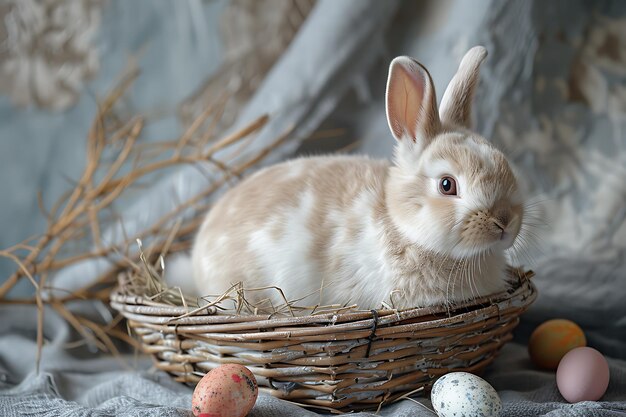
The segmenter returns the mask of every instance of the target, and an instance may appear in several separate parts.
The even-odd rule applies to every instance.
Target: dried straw
[[[172,140],[159,142],[140,142],[145,123],[143,116],[138,116],[122,119],[115,111],[115,106],[140,73],[134,68],[121,77],[116,87],[101,101],[87,138],[87,159],[83,174],[71,190],[66,193],[48,210],[43,206],[42,197],[38,194],[38,203],[47,220],[46,230],[40,235],[31,237],[15,245],[0,251],[0,255],[15,262],[17,269],[0,287],[0,304],[36,304],[38,309],[37,342],[38,346],[37,369],[43,344],[43,325],[44,305],[48,304],[90,343],[104,351],[117,353],[113,339],[120,339],[133,344],[137,343],[117,327],[94,322],[73,312],[64,306],[70,301],[87,300],[108,304],[109,295],[121,270],[140,270],[147,275],[157,273],[144,257],[132,249],[137,238],[150,243],[144,253],[163,255],[189,249],[192,236],[209,206],[206,202],[211,195],[234,179],[240,178],[290,137],[290,129],[269,145],[239,163],[233,161],[242,151],[241,143],[246,143],[268,123],[268,116],[262,116],[237,131],[221,138],[215,129],[227,102],[227,97],[221,97],[205,109],[181,136]],[[100,232],[118,219],[113,206],[143,181],[165,172],[175,166],[188,165],[199,167],[208,162],[217,174],[203,192],[181,203],[138,236],[126,236],[120,243],[104,242]],[[108,257],[114,265],[111,269],[84,287],[61,296],[56,293],[48,293],[43,298],[43,290],[54,289],[46,284],[49,276],[59,270],[86,260]],[[9,297],[10,292],[21,279],[28,279],[35,289],[35,297],[22,299]],[[217,151],[235,150],[221,160],[216,159]],[[164,292],[157,298],[160,303],[173,297],[171,293]],[[191,209],[192,215],[181,220]],[[144,294],[146,289],[134,288]]]

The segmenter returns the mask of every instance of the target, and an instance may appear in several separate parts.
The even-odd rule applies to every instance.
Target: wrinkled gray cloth
[[[43,371],[35,375],[33,361],[36,348],[31,336],[35,329],[33,320],[34,308],[20,308],[20,320],[9,325],[6,319],[10,315],[6,308],[0,309],[0,328],[5,335],[0,341],[0,414],[4,416],[62,416],[66,417],[91,416],[191,416],[191,388],[173,381],[167,374],[149,370],[150,362],[147,358],[140,358],[134,369],[125,368],[120,361],[107,356],[80,358],[80,352],[71,353],[62,348],[71,333],[63,320],[48,311],[46,337],[49,341],[44,351]],[[610,359],[611,384],[602,401],[568,404],[560,396],[556,387],[554,373],[536,370],[530,362],[524,346],[512,343],[506,346],[484,376],[498,391],[504,406],[502,416],[528,417],[535,416],[617,416],[626,414],[626,362]],[[249,417],[274,417],[317,416],[314,412],[261,393]],[[427,398],[415,397],[422,405],[406,400],[383,407],[378,416],[415,417],[433,416],[431,403]],[[135,362],[130,354],[122,359],[129,364]],[[364,412],[351,414],[355,416],[375,416]]]

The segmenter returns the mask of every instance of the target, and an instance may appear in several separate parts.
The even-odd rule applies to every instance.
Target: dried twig
[[[43,343],[43,322],[44,304],[47,303],[87,340],[100,349],[117,353],[112,337],[132,341],[126,334],[113,327],[102,326],[72,312],[64,305],[67,301],[80,300],[107,301],[109,291],[114,286],[121,271],[138,273],[150,278],[142,284],[151,285],[151,295],[162,301],[189,306],[194,305],[195,300],[185,297],[179,289],[166,288],[153,262],[161,262],[165,254],[188,249],[191,243],[191,237],[199,225],[203,214],[208,208],[206,199],[233,178],[239,178],[288,138],[290,132],[286,132],[273,143],[246,159],[241,158],[240,150],[223,160],[216,159],[217,152],[245,143],[268,122],[268,116],[262,116],[241,129],[221,138],[215,137],[216,126],[225,108],[226,97],[220,97],[213,106],[208,106],[180,137],[169,141],[140,143],[145,121],[139,116],[124,120],[114,113],[115,105],[124,94],[139,73],[135,70],[123,75],[116,88],[101,101],[87,138],[87,160],[83,173],[70,192],[65,193],[48,211],[43,205],[42,198],[38,197],[41,212],[48,219],[45,232],[1,251],[0,255],[16,262],[17,269],[0,287],[0,304],[36,304],[38,308],[37,342],[40,354]],[[179,165],[199,165],[209,164],[216,168],[215,174],[206,190],[184,202],[155,222],[138,236],[126,236],[119,242],[105,242],[101,233],[116,217],[104,214],[113,212],[113,205],[129,190],[138,185],[140,181]],[[46,283],[49,276],[59,270],[83,261],[107,256],[112,262],[111,269],[84,287],[60,296],[55,292],[50,292],[44,301],[41,291],[55,289]],[[33,299],[12,299],[7,296],[18,282],[26,277],[36,289]],[[151,242],[149,250],[142,258],[131,250],[136,238]],[[75,247],[89,248],[82,252],[76,252]]]

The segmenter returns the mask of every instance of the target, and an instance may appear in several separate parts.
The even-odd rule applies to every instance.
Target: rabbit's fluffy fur
[[[208,214],[197,236],[192,253],[193,273],[199,294],[220,294],[240,280],[247,287],[279,286],[290,300],[307,296],[300,305],[356,304],[363,309],[378,308],[383,301],[399,309],[455,302],[504,290],[505,250],[513,244],[523,220],[523,202],[516,177],[504,155],[478,134],[469,130],[470,104],[478,78],[478,68],[486,56],[485,48],[475,47],[466,54],[437,111],[434,87],[427,69],[409,57],[398,57],[391,63],[387,87],[386,108],[390,129],[397,142],[394,163],[353,156],[329,156],[296,159],[261,170],[226,193]],[[456,181],[457,195],[446,195],[441,191],[442,177]],[[274,302],[282,302],[277,293]]]

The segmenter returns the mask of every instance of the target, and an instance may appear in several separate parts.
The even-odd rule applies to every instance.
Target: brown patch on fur
[[[343,157],[334,157],[319,165],[310,173],[311,177],[310,188],[316,203],[307,225],[313,237],[310,255],[317,263],[324,276],[325,284],[331,284],[333,279],[333,272],[342,267],[343,260],[334,253],[331,246],[332,240],[340,234],[345,234],[346,242],[356,242],[365,224],[371,221],[370,213],[352,213],[344,218],[345,222],[339,222],[329,214],[334,213],[349,213],[351,208],[357,199],[365,193],[376,195],[381,193],[389,165],[384,161],[375,161],[365,158]]]
[[[410,219],[414,217],[416,212],[426,203],[420,198],[424,193],[425,188],[427,185],[427,178],[420,176],[415,177],[407,175],[403,172],[401,168],[395,166],[390,168],[385,189],[386,193],[385,198],[385,216],[392,216],[397,221],[404,223],[410,222]]]
[[[258,282],[253,278],[259,275],[260,265],[250,261],[255,255],[248,249],[248,241],[250,234],[268,222],[268,213],[278,214],[280,210],[297,207],[299,200],[299,190],[302,184],[302,179],[297,177],[286,177],[285,169],[290,163],[286,163],[261,170],[225,193],[209,212],[198,233],[192,258],[196,283],[202,295],[210,294],[219,294],[225,291],[235,282],[244,281],[247,287],[254,287]],[[219,276],[200,276],[200,271],[207,273],[206,268],[200,264],[204,253],[211,253],[212,258],[220,264]],[[274,239],[279,239],[284,231],[284,225],[276,224],[270,232]],[[226,236],[226,241],[219,245],[214,241],[221,236]],[[270,183],[282,184],[280,187],[266,187]]]
[[[276,241],[278,240],[284,235],[286,226],[283,222],[279,221],[275,221],[271,227],[269,231],[272,239]]]

